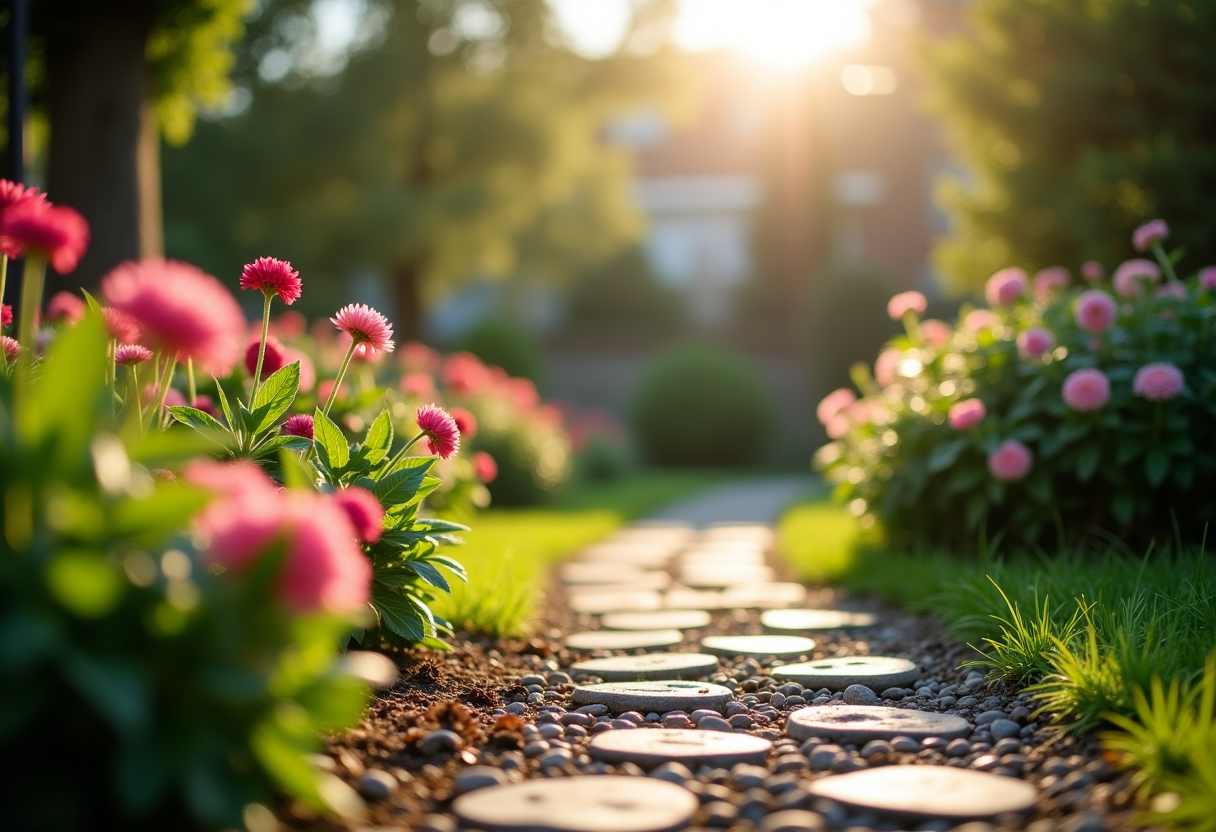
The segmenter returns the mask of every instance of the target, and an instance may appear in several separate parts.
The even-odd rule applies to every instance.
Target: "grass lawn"
[[[452,596],[441,598],[433,608],[460,629],[500,636],[517,636],[526,633],[549,567],[581,547],[602,538],[629,521],[645,515],[670,502],[744,473],[713,470],[657,470],[644,470],[612,482],[588,484],[575,488],[544,507],[521,509],[491,509],[479,514],[470,524],[473,530],[463,535],[467,544],[451,553],[469,569],[469,585],[454,584]]]

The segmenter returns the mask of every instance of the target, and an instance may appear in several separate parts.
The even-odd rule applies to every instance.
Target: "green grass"
[[[616,481],[583,485],[565,494],[546,507],[525,509],[489,509],[470,521],[471,530],[463,535],[467,544],[451,553],[469,570],[469,584],[455,583],[451,597],[442,597],[433,605],[436,613],[453,623],[457,629],[500,637],[527,634],[550,567],[578,549],[604,537],[627,522],[650,513],[668,503],[738,475],[716,470],[658,470],[644,470]]]

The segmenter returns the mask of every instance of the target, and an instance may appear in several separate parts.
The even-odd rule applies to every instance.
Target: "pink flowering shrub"
[[[818,415],[834,440],[817,452],[816,464],[836,486],[836,496],[896,542],[974,545],[985,534],[1028,543],[1063,535],[1068,542],[1100,530],[1128,540],[1202,539],[1206,525],[1216,519],[1216,440],[1208,428],[1216,417],[1216,268],[1210,266],[1180,275],[1161,244],[1169,232],[1165,223],[1151,223],[1139,229],[1137,246],[1157,257],[1106,266],[1092,262],[1080,265],[1081,280],[1058,267],[1038,273],[1031,292],[1022,269],[1002,269],[988,284],[989,308],[961,310],[960,323],[945,340],[903,335],[890,341],[873,368],[855,367],[855,391],[836,391],[820,406]]]

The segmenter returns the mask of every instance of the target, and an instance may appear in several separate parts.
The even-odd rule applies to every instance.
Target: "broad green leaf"
[[[320,408],[316,408],[314,416],[314,440],[319,454],[326,465],[335,475],[347,466],[349,460],[349,448],[346,440],[340,428],[322,412]]]
[[[107,361],[103,326],[99,314],[88,314],[77,326],[62,332],[49,347],[45,360],[33,370],[37,376],[17,398],[17,423],[24,439],[31,446],[40,445],[50,437],[55,437],[51,445],[56,462],[69,464],[81,456],[90,443],[99,418],[107,406],[108,388],[105,382]]]
[[[1151,486],[1156,487],[1160,485],[1168,474],[1169,466],[1169,458],[1162,451],[1154,449],[1149,451],[1145,459],[1145,472]]]
[[[427,477],[428,472],[434,463],[434,458],[424,457],[415,457],[404,460],[405,466],[377,481],[371,489],[381,504],[387,509],[397,505],[408,504]]]
[[[1078,453],[1076,465],[1077,478],[1082,482],[1088,482],[1096,471],[1100,458],[1100,447],[1096,444],[1090,444],[1081,448]]]
[[[447,568],[459,579],[467,583],[468,579],[467,571],[463,565],[454,559],[446,555],[437,554],[432,556],[428,559],[432,563],[441,565]]]
[[[262,458],[276,454],[281,449],[286,449],[298,452],[308,451],[312,443],[305,437],[281,435],[270,437],[266,439],[254,449],[253,454],[254,458]]]
[[[312,469],[291,450],[283,447],[279,451],[279,460],[284,484],[288,489],[315,490],[315,478],[312,474]]]
[[[202,436],[225,448],[232,446],[232,434],[214,418],[205,412],[196,408],[184,406],[169,406],[167,409],[176,421],[192,428]]]
[[[1135,503],[1134,499],[1130,494],[1124,493],[1120,493],[1115,495],[1111,502],[1111,511],[1117,521],[1125,524],[1131,522],[1135,514]]]
[[[428,636],[426,621],[414,605],[409,602],[406,597],[396,591],[385,589],[373,585],[371,604],[385,626],[394,633],[415,642],[419,642]]]
[[[936,473],[951,467],[957,460],[967,445],[967,438],[962,437],[937,445],[930,454],[927,467],[929,472]]]
[[[260,433],[272,426],[290,408],[298,392],[300,380],[300,367],[298,361],[283,367],[274,373],[263,382],[253,400],[253,433]]]
[[[451,592],[449,584],[439,571],[439,570],[426,561],[418,560],[406,562],[408,567],[418,573],[427,583],[440,589],[447,593]]]
[[[456,522],[435,518],[428,518],[417,523],[418,527],[430,531],[443,532],[470,531],[470,527]]]
[[[214,379],[221,409],[230,428],[235,432],[243,428],[235,419],[222,385],[218,379]]]
[[[363,446],[369,450],[369,460],[373,465],[381,461],[390,449],[394,439],[394,432],[393,425],[389,411],[385,408],[375,419],[369,429]],[[373,455],[374,451],[382,452],[377,460]]]

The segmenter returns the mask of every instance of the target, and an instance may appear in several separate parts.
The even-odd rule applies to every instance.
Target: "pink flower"
[[[1044,328],[1032,327],[1019,334],[1017,340],[1019,351],[1023,358],[1040,358],[1054,347],[1055,339],[1052,333]]]
[[[1111,296],[1100,290],[1090,290],[1083,293],[1078,297],[1074,313],[1075,320],[1079,327],[1087,332],[1094,334],[1104,332],[1114,323],[1117,312],[1117,304]]]
[[[889,317],[897,321],[901,320],[905,313],[912,312],[918,315],[924,313],[927,308],[927,299],[920,291],[907,291],[894,295],[888,303],[887,310]]]
[[[1199,275],[1199,284],[1201,288],[1210,289],[1216,288],[1216,266],[1208,266],[1200,270]]]
[[[1154,262],[1143,259],[1130,259],[1120,264],[1113,273],[1112,281],[1115,292],[1122,298],[1138,298],[1144,293],[1145,284],[1154,283],[1161,279],[1162,275],[1160,267]]]
[[[1144,252],[1150,250],[1154,244],[1165,241],[1169,234],[1169,228],[1165,221],[1160,219],[1153,219],[1143,224],[1134,230],[1132,237],[1133,247],[1139,252]]]
[[[919,330],[922,338],[931,346],[935,348],[941,348],[948,343],[952,331],[950,326],[941,320],[930,319],[922,322]]]
[[[843,412],[834,416],[825,423],[826,432],[829,438],[835,440],[840,439],[846,435],[851,427],[852,423],[848,416]]]
[[[1155,298],[1171,298],[1180,301],[1185,301],[1187,298],[1187,290],[1185,285],[1179,282],[1168,282],[1157,286],[1154,291]]]
[[[401,392],[408,396],[424,399],[433,397],[435,392],[434,384],[430,375],[420,372],[410,372],[402,376],[398,385]]]
[[[140,336],[140,328],[135,319],[119,310],[111,307],[106,307],[101,310],[107,333],[111,339],[116,341],[120,344],[128,344],[136,342]]]
[[[409,370],[433,374],[440,369],[442,360],[438,352],[426,345],[418,342],[410,342],[402,346],[399,356],[402,366]]]
[[[1000,270],[988,280],[985,291],[986,299],[991,306],[1010,306],[1026,295],[1028,284],[1028,279],[1025,271],[1014,266]]]
[[[365,342],[357,344],[352,354],[352,360],[358,362],[377,363],[382,359],[383,354],[373,349]]]
[[[822,399],[817,408],[816,414],[820,424],[827,425],[829,421],[858,400],[853,391],[846,388],[840,388],[830,393]]]
[[[302,437],[312,441],[314,438],[314,416],[306,414],[297,414],[287,418],[282,426],[281,430],[284,435]]]
[[[260,291],[267,296],[277,294],[285,304],[290,305],[301,296],[301,281],[297,271],[293,270],[290,263],[268,257],[261,257],[244,267],[240,279],[240,288]]]
[[[364,304],[350,304],[340,310],[330,321],[339,329],[349,335],[358,343],[366,343],[371,350],[381,352],[392,352],[394,347],[392,326],[384,316]]]
[[[47,202],[36,200],[23,200],[7,209],[0,218],[0,236],[11,242],[27,253],[33,253],[47,260],[58,274],[66,274],[74,271],[89,242],[89,230],[87,222],[76,210],[65,206],[54,206]]]
[[[20,352],[21,348],[18,341],[8,336],[0,336],[0,341],[6,361],[11,362],[16,360]]]
[[[320,382],[317,388],[317,394],[319,401],[324,402],[328,401],[331,393],[333,392],[335,379],[327,379]],[[336,401],[340,401],[346,398],[348,391],[347,387],[344,382],[338,388]]]
[[[484,451],[478,451],[473,455],[472,460],[475,473],[478,478],[482,483],[487,484],[496,479],[498,472],[498,467],[496,462],[492,456]]]
[[[278,370],[287,365],[287,358],[281,343],[273,336],[268,336],[263,361],[261,379],[265,379]],[[244,365],[249,376],[253,376],[257,369],[257,362],[261,340],[259,336],[250,342],[246,349],[244,359]]]
[[[0,179],[0,228],[3,228],[3,216],[10,208],[26,202],[45,204],[46,196],[36,187],[27,188],[21,184],[4,179]],[[0,234],[0,253],[12,259],[20,258],[23,252],[22,245],[19,241],[10,239]]]
[[[1081,412],[1089,412],[1101,409],[1110,400],[1110,383],[1108,378],[1102,371],[1091,368],[1075,370],[1067,376],[1062,387],[1062,395],[1065,402],[1071,409]]]
[[[988,468],[991,475],[998,480],[1007,481],[1015,481],[1023,479],[1030,471],[1033,460],[1033,455],[1029,448],[1021,442],[1015,439],[1007,439],[988,455]]]
[[[147,348],[137,344],[123,344],[118,346],[115,352],[115,360],[117,364],[132,366],[138,365],[150,360],[152,356],[152,352]]]
[[[380,503],[372,493],[360,487],[351,486],[340,490],[330,496],[347,515],[361,542],[368,544],[373,544],[380,540],[382,534],[383,520],[385,512]]]
[[[271,321],[271,328],[280,339],[291,341],[303,337],[307,330],[307,320],[303,314],[294,310],[286,310]]]
[[[186,405],[187,401],[181,392],[174,388],[169,387],[165,394],[163,405],[169,407]],[[141,396],[142,400],[145,405],[150,405],[155,404],[154,398],[157,394],[157,390],[154,385],[149,384],[143,388]]]
[[[473,439],[476,435],[478,430],[478,423],[476,417],[469,411],[460,407],[452,407],[449,412],[457,427],[462,440],[469,441]]]
[[[84,318],[87,306],[82,299],[67,291],[59,291],[49,299],[46,309],[46,317],[50,323],[63,323],[69,325],[74,325]]]
[[[515,404],[520,410],[529,411],[535,409],[540,403],[540,397],[535,385],[531,380],[524,378],[511,378],[506,382],[507,393]]]
[[[952,428],[959,431],[968,430],[981,422],[987,414],[986,407],[981,400],[975,398],[962,400],[952,405],[948,413],[948,422]]]
[[[1138,370],[1133,381],[1133,393],[1151,401],[1163,401],[1172,399],[1182,391],[1185,383],[1184,375],[1178,367],[1169,362],[1156,362],[1145,365]]]
[[[285,364],[298,363],[300,371],[300,381],[299,392],[306,393],[312,391],[316,384],[316,373],[314,365],[311,359],[306,353],[292,347],[283,347],[284,359]]]
[[[448,356],[444,361],[442,369],[442,377],[444,385],[455,393],[463,395],[477,395],[485,391],[491,381],[491,374],[483,362],[471,353],[461,352]]]
[[[129,315],[139,324],[144,341],[151,347],[180,361],[191,359],[205,372],[214,375],[226,375],[239,358],[246,325],[243,314],[233,297],[217,279],[186,263],[149,257],[141,261],[124,263],[112,270],[102,281],[102,293],[112,306]]]
[[[1033,279],[1033,291],[1035,299],[1041,302],[1047,301],[1067,288],[1071,282],[1071,275],[1068,269],[1062,266],[1052,266],[1038,271]]]
[[[893,349],[888,349],[881,352],[875,363],[874,375],[877,382],[884,387],[891,385],[895,381],[896,369],[903,356],[901,351]]]
[[[8,326],[12,324],[13,318],[11,305],[2,305],[0,308],[0,326]]]
[[[420,430],[425,434],[430,441],[432,452],[447,460],[458,452],[460,444],[460,435],[458,427],[453,417],[440,407],[431,404],[419,408],[415,417]]]
[[[997,324],[998,320],[994,314],[988,310],[979,309],[972,311],[966,315],[963,321],[963,326],[966,331],[972,334],[977,334],[983,330],[992,328]]]
[[[220,412],[212,398],[206,395],[197,395],[194,402],[193,406],[197,409],[206,413],[217,419],[221,416]]]
[[[1100,281],[1104,276],[1105,272],[1101,263],[1095,260],[1088,260],[1083,263],[1080,268],[1082,278],[1088,282],[1093,282]]]

